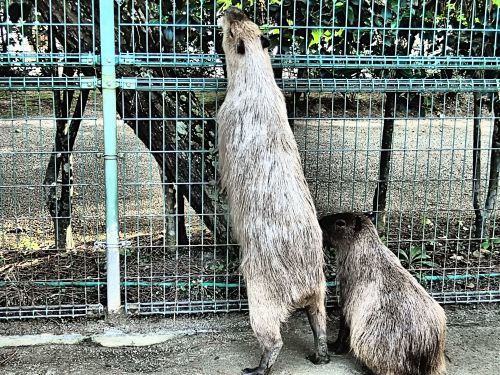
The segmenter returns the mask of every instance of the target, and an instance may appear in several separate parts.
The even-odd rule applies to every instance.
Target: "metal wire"
[[[429,93],[468,92],[496,92],[500,83],[499,79],[471,79],[463,78],[441,79],[343,79],[322,79],[312,78],[310,79],[277,79],[277,84],[286,92],[299,92],[303,93],[312,92],[336,93],[371,92],[377,93],[396,92],[404,93],[408,92]],[[129,90],[134,89],[142,91],[192,91],[217,92],[226,89],[226,80],[222,78],[148,78],[122,77],[117,80],[118,87]],[[59,89],[63,90],[74,89],[94,89],[102,85],[101,80],[94,77],[17,77],[4,78],[0,77],[0,90],[36,90]]]

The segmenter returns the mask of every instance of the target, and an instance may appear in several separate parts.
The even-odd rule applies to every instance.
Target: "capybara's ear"
[[[360,216],[358,215],[356,215],[355,220],[355,228],[354,228],[356,232],[357,232],[361,231],[362,227],[362,220]]]
[[[376,213],[372,211],[367,211],[362,213],[364,214],[364,215],[369,218],[372,223],[375,223],[376,215]]]
[[[262,35],[261,38],[261,42],[263,50],[264,49],[269,47],[270,46],[270,42],[268,38]]]
[[[332,228],[330,228],[331,221],[329,216],[325,216],[320,219],[319,218],[319,222],[320,226],[323,231],[324,232]]]
[[[243,54],[241,55],[245,54],[245,46],[243,40],[239,40],[238,44],[237,45],[237,53],[239,54]]]

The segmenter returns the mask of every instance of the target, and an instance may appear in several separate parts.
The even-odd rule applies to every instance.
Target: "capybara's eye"
[[[346,225],[346,224],[345,220],[341,219],[337,219],[335,223],[336,226],[339,227],[345,227]]]
[[[243,41],[241,40],[240,40],[237,47],[237,53],[242,55],[245,54],[245,46]]]
[[[234,38],[234,36],[231,30],[229,32],[230,37],[233,38]]]

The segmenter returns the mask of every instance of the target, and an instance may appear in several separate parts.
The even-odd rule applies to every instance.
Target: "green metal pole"
[[[120,290],[119,238],[118,221],[118,182],[117,149],[116,98],[116,89],[117,85],[115,63],[115,45],[114,0],[100,0],[100,34],[102,77],[102,96],[103,104],[105,183],[106,211],[106,234],[107,288],[107,314],[115,314],[120,312],[121,303]]]

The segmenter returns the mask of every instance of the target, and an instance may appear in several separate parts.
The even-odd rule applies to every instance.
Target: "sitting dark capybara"
[[[231,7],[225,12],[222,23],[223,39],[228,83],[226,97],[217,115],[219,158],[222,188],[227,191],[231,218],[236,237],[241,247],[241,271],[246,281],[250,319],[253,330],[263,349],[259,366],[242,370],[246,374],[268,374],[278,355],[282,346],[280,327],[294,309],[305,308],[313,331],[315,342],[315,353],[310,358],[315,364],[329,362],[326,335],[324,256],[322,245],[321,230],[317,219],[315,207],[302,169],[298,147],[289,125],[284,97],[275,81],[268,51],[268,41],[263,37],[259,27],[237,8]]]
[[[377,375],[440,375],[446,372],[444,349],[446,336],[446,316],[442,308],[401,264],[398,258],[381,241],[374,225],[366,215],[355,213],[341,213],[323,217],[320,222],[326,244],[332,246],[336,252],[337,276],[340,286],[340,301],[342,314],[338,339],[332,346],[336,353],[347,352],[350,348],[356,357]]]

